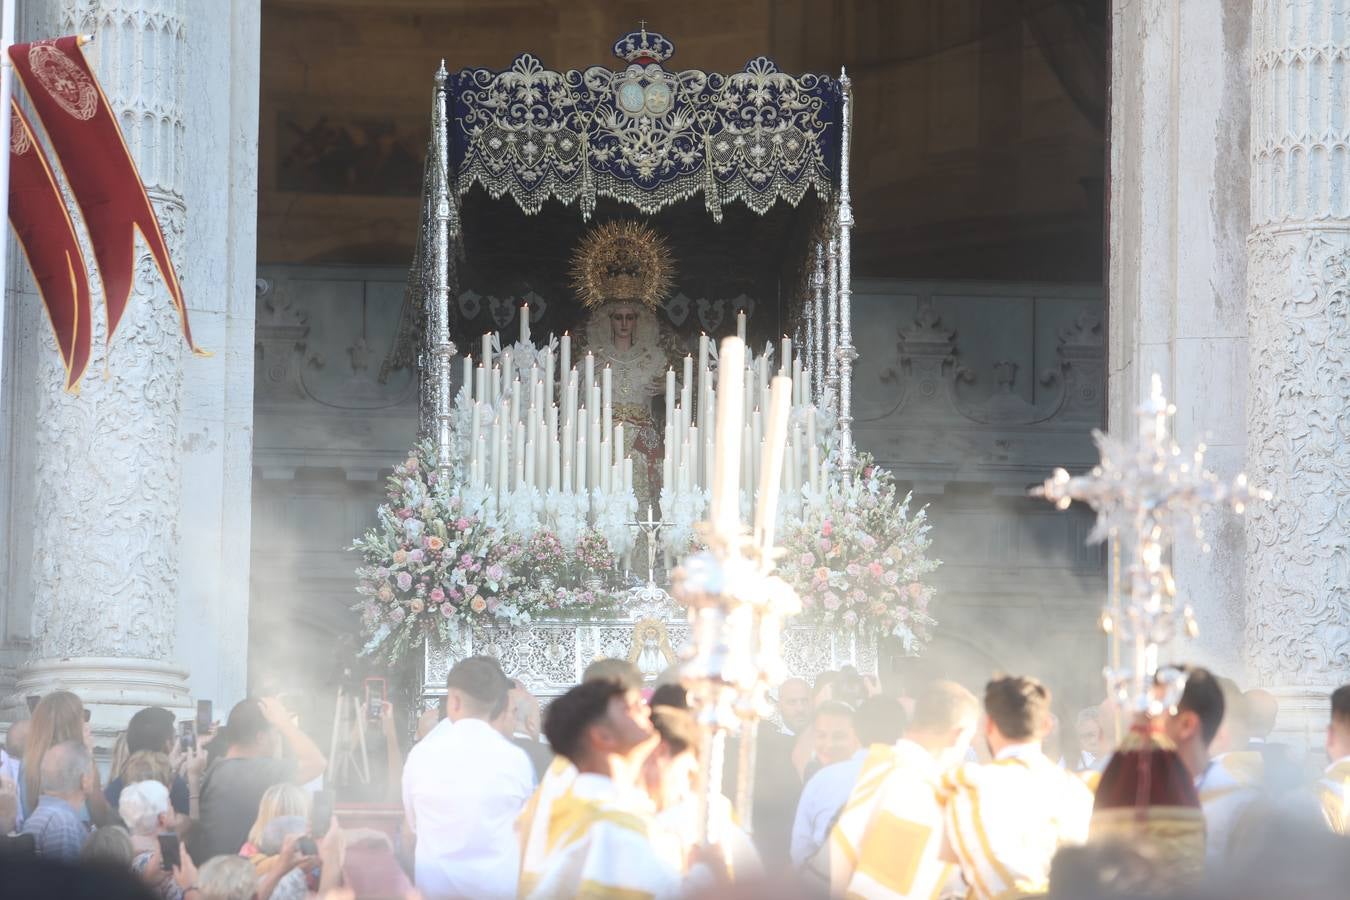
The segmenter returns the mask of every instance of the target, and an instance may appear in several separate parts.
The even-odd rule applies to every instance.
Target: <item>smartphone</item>
[[[26,700],[30,715],[34,713],[41,699],[41,695],[27,695]]]
[[[213,715],[212,700],[199,700],[197,703],[196,726],[196,732],[199,734],[209,733],[212,727]]]
[[[334,796],[333,792],[328,790],[317,790],[312,792],[311,810],[310,833],[315,839],[322,839],[327,833],[333,816]]]
[[[91,720],[91,711],[87,706],[83,710],[83,719],[85,723],[89,723]]]
[[[179,745],[182,752],[186,753],[197,749],[197,735],[195,727],[195,723],[191,720],[185,720],[179,723]]]
[[[161,857],[161,868],[165,871],[172,871],[181,864],[179,836],[171,833],[158,835]]]
[[[377,721],[381,718],[386,697],[386,683],[384,678],[365,678],[364,682],[367,716],[372,721]]]

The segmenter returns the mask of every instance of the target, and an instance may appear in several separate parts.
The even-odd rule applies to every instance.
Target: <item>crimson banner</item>
[[[66,369],[66,391],[75,392],[89,362],[91,353],[91,299],[86,266],[72,222],[50,167],[26,117],[15,102],[11,99],[10,182],[9,218],[37,284]]]
[[[133,281],[135,233],[139,231],[146,241],[179,314],[183,333],[190,347],[199,353],[192,339],[183,294],[159,224],[116,119],[80,48],[77,36],[12,45],[8,50],[14,67],[40,119],[63,174],[81,210],[102,280],[108,320],[108,339],[110,343],[127,305]]]

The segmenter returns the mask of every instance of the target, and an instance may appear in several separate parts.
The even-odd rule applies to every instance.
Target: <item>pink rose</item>
[[[822,523],[821,532],[822,536],[827,537],[832,536],[832,524],[831,520],[827,519]]]
[[[412,585],[412,578],[410,574],[406,572],[400,572],[396,579],[399,590],[406,591],[410,589]]]
[[[481,613],[486,609],[487,605],[486,601],[480,596],[474,596],[474,597],[470,604],[472,610],[477,613]]]
[[[836,594],[832,592],[826,594],[823,600],[823,604],[826,609],[832,611],[837,610],[841,604],[841,598]]]
[[[397,565],[403,565],[408,559],[408,555],[407,551],[400,549],[393,554],[393,562]]]
[[[922,598],[924,594],[924,588],[921,582],[911,582],[907,587],[907,591],[911,599],[918,600]]]
[[[453,617],[455,612],[455,608],[452,604],[446,603],[441,608],[442,615],[448,618]]]
[[[410,610],[414,615],[422,613],[424,611],[425,607],[424,601],[419,597],[414,597],[410,602],[409,606]]]
[[[429,599],[434,603],[438,604],[444,601],[446,597],[444,590],[440,587],[436,587],[429,593]]]
[[[427,550],[433,551],[440,551],[444,546],[444,541],[437,536],[433,535],[431,536],[427,536],[424,540],[424,544]]]
[[[869,564],[868,569],[869,573],[875,578],[879,578],[883,575],[884,569],[880,563],[875,561]]]

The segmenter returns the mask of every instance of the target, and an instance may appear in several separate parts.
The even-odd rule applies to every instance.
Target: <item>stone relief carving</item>
[[[1093,313],[1082,312],[1072,325],[1059,330],[1055,365],[1038,374],[1037,383],[1050,392],[1031,403],[1014,393],[1020,365],[1012,360],[993,360],[990,375],[983,375],[961,361],[956,329],[947,328],[933,303],[921,303],[911,323],[899,328],[897,364],[881,372],[881,382],[898,387],[898,401],[890,415],[923,411],[931,415],[953,414],[975,424],[1021,428],[1044,423],[1073,411],[1083,410],[1097,416],[1104,372],[1103,336],[1100,318]],[[991,380],[994,389],[983,399],[969,396],[967,387]]]
[[[105,375],[87,377],[78,396],[60,392],[61,366],[49,332],[38,365],[35,477],[33,588],[33,658],[96,656],[172,659],[176,625],[179,503],[178,425],[182,388],[182,339],[177,315],[148,252],[139,244],[132,295],[116,339],[104,355]],[[133,45],[167,65],[165,78],[143,80],[138,67],[99,66],[104,91],[118,112],[134,108],[144,119],[144,127],[128,128],[125,137],[141,171],[170,249],[182,250],[186,212],[182,198],[182,110],[180,97],[183,25],[181,4],[107,3],[66,3],[59,12],[62,33],[97,31],[111,46]],[[92,333],[96,356],[105,345],[106,316],[96,311]],[[99,273],[90,266],[95,306],[101,311]],[[76,229],[87,260],[94,259],[82,229]],[[67,208],[78,208],[67,195]],[[188,289],[190,272],[182,272]]]
[[[1257,483],[1273,492],[1274,500],[1248,511],[1246,635],[1250,665],[1264,683],[1341,684],[1350,668],[1350,472],[1350,288],[1350,232],[1313,230],[1256,234],[1249,244],[1249,304],[1248,472]]]
[[[390,372],[382,381],[371,360],[387,349],[379,344],[387,335],[366,333],[367,319],[364,309],[358,312],[337,305],[330,297],[306,292],[303,298],[296,296],[305,284],[288,278],[260,279],[266,286],[258,298],[255,337],[257,368],[255,391],[258,402],[277,403],[313,402],[329,408],[353,411],[370,411],[393,408],[411,402],[416,392],[416,380],[409,371]],[[322,305],[327,336],[322,347],[315,347],[310,307],[316,304]],[[330,358],[341,361],[333,367],[327,366]]]

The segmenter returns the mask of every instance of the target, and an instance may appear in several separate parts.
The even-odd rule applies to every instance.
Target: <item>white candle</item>
[[[601,400],[602,406],[607,407],[612,406],[612,368],[607,364],[602,372],[602,393]]]
[[[611,490],[612,465],[611,460],[611,444],[602,438],[599,445],[598,460],[598,467],[600,478],[600,482],[598,486],[603,494],[608,494]]]
[[[675,486],[671,481],[674,462],[672,451],[672,430],[670,425],[666,425],[664,431],[664,449],[662,461],[662,487],[674,490]]]
[[[475,396],[476,401],[480,403],[486,403],[488,400],[488,381],[486,371],[481,361],[477,367],[477,373],[475,383],[475,387],[476,391]]]
[[[624,426],[620,423],[613,426],[612,443],[614,450],[613,462],[616,464],[620,463],[624,454]]]
[[[559,490],[561,486],[561,473],[559,453],[560,449],[559,443],[556,437],[550,436],[548,443],[548,485],[550,490],[555,491]]]
[[[485,465],[487,465],[489,452],[487,444],[486,435],[480,434],[476,446],[476,451],[474,459],[475,474],[474,487],[486,487],[486,482]]]
[[[565,332],[560,341],[560,373],[565,382],[569,377],[572,369],[571,360],[571,341],[569,332]]]
[[[480,429],[481,405],[476,402],[472,405],[471,426],[471,438],[470,445],[471,451],[478,447],[480,435]]]
[[[512,451],[514,468],[513,489],[518,489],[524,485],[525,467],[525,427],[522,422],[517,421],[515,425]]]
[[[565,411],[565,421],[576,424],[578,405],[578,392],[579,380],[576,368],[568,370],[567,403]]]
[[[701,332],[698,347],[698,361],[697,359],[699,382],[699,394],[700,398],[703,396],[702,391],[703,385],[706,377],[709,364],[710,350],[710,346],[709,339],[706,333]]]
[[[692,392],[693,386],[693,359],[691,355],[686,354],[683,360],[683,370],[682,368],[683,385],[687,386]]]
[[[805,405],[807,401],[806,398],[807,393],[805,387],[803,376],[803,372],[800,359],[794,357],[791,362],[792,372],[792,376],[794,387],[794,405]]]
[[[501,397],[501,372],[500,367],[494,365],[491,371],[488,399],[492,404],[499,404]]]
[[[745,342],[747,331],[747,316],[743,309],[737,311],[736,327],[737,325],[737,337],[740,341]],[[723,342],[723,347],[725,347],[725,342]]]
[[[553,403],[555,399],[554,386],[555,382],[554,373],[554,363],[553,348],[550,346],[545,349],[544,395],[548,403]]]
[[[574,423],[569,421],[564,423],[562,427],[561,448],[562,488],[563,493],[570,493],[572,489],[575,445],[576,436]]]
[[[587,466],[588,454],[586,433],[580,430],[577,435],[576,458],[575,462],[576,468],[575,480],[573,485],[575,492],[584,494],[587,490]]]
[[[807,408],[806,422],[807,420],[807,446],[812,447],[817,446],[817,411],[814,405]]]
[[[584,376],[583,389],[589,397],[589,392],[594,382],[594,357],[592,352],[588,351],[584,359]]]
[[[493,460],[494,495],[499,501],[505,484],[506,462],[506,451],[505,424],[500,415],[494,422],[494,440],[495,446]]]
[[[740,524],[738,473],[743,416],[744,342],[738,337],[725,339],[721,344],[718,392],[719,396],[716,423],[715,463],[711,518],[713,528],[719,536],[729,539],[739,532]]]
[[[534,451],[538,444],[540,438],[536,423],[535,415],[529,415],[525,431],[525,440],[521,447],[522,454],[524,458],[523,467],[523,476],[525,484],[531,486],[536,485],[537,467],[537,455]]]
[[[816,444],[812,442],[807,445],[807,466],[808,466],[811,489],[813,493],[819,493],[821,486],[821,482],[820,478],[821,474],[818,448]]]
[[[623,467],[623,483],[625,495],[633,492],[633,474],[634,460],[630,457],[626,457],[622,459]]]
[[[503,382],[504,385],[510,385],[515,378],[515,372],[514,357],[512,351],[508,349],[502,352],[501,356],[502,360]]]
[[[800,427],[794,423],[791,427],[791,433],[789,443],[788,463],[786,467],[786,489],[794,494],[798,493],[800,484],[800,469],[801,465],[800,446]]]
[[[783,375],[789,375],[791,371],[792,353],[792,341],[788,336],[784,335],[781,339],[781,353],[780,364],[778,370],[778,374]]]
[[[770,548],[773,544],[779,487],[781,483],[788,424],[790,416],[792,382],[790,378],[781,376],[773,379],[765,443],[760,463],[760,476],[755,519],[755,533],[761,547]]]
[[[665,384],[665,420],[667,424],[672,423],[675,404],[675,376],[673,366],[667,369]]]
[[[589,428],[588,445],[589,449],[588,468],[588,489],[594,489],[600,487],[601,443],[599,417],[593,416]]]
[[[465,356],[462,360],[462,389],[467,397],[473,397],[473,362],[471,356]]]
[[[520,381],[517,379],[510,382],[508,414],[508,426],[519,421],[521,388]]]
[[[520,312],[520,331],[519,340],[523,343],[530,343],[530,334],[529,321],[530,311],[528,303],[521,305]]]
[[[687,439],[683,450],[684,456],[681,462],[688,464],[690,482],[691,486],[701,486],[700,463],[701,455],[699,437],[700,431],[698,426],[690,425],[687,430]]]
[[[481,339],[481,350],[480,363],[486,366],[492,365],[492,333],[484,333]]]

